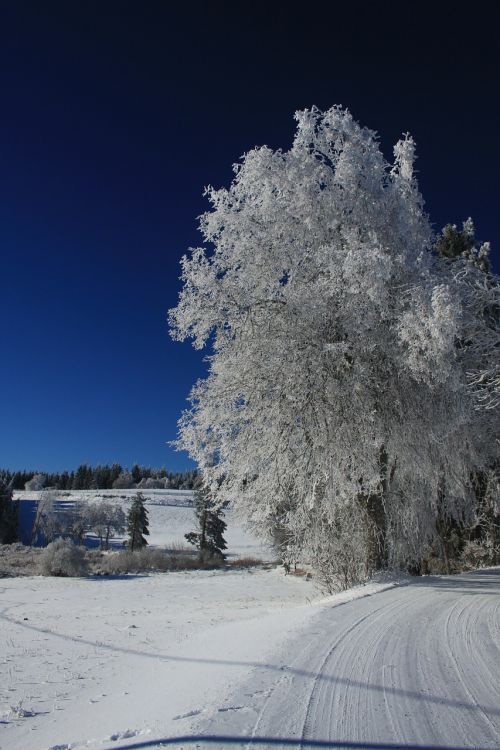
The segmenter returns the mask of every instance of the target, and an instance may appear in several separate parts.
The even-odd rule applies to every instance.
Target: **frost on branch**
[[[297,132],[290,151],[255,148],[241,160],[229,189],[207,189],[211,209],[202,217],[200,227],[206,246],[182,260],[183,287],[177,307],[170,312],[171,335],[178,340],[192,338],[196,347],[211,346],[209,375],[192,388],[190,409],[181,418],[178,446],[187,450],[203,471],[204,484],[216,494],[221,504],[229,501],[260,532],[276,539],[284,556],[324,564],[342,545],[342,529],[354,529],[349,549],[359,570],[369,571],[388,563],[418,565],[425,545],[435,537],[438,519],[463,519],[472,512],[470,468],[490,459],[482,428],[485,413],[476,410],[460,349],[466,323],[471,321],[470,289],[433,250],[434,239],[413,172],[414,143],[408,135],[396,145],[394,165],[384,160],[375,133],[358,125],[346,110],[335,107],[323,113],[315,108],[297,113]],[[481,348],[491,345],[491,333],[482,330]]]

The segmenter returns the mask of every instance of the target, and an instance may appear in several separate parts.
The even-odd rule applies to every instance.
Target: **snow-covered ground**
[[[74,579],[32,577],[0,580],[0,747],[9,750],[108,750],[128,747],[159,747],[157,740],[195,734],[240,737],[238,748],[265,736],[288,739],[287,746],[306,747],[309,740],[394,743],[398,745],[500,748],[500,569],[464,575],[374,582],[331,597],[322,597],[311,581],[285,574],[271,565],[258,568]],[[169,529],[155,529],[162,545],[180,539],[184,531],[179,504],[150,506],[152,521],[157,507]],[[174,741],[173,748],[204,747],[203,742]],[[232,553],[246,554],[236,543]]]
[[[322,747],[350,745],[356,747],[431,748],[500,748],[500,568],[455,576],[432,576],[412,580],[409,585],[395,588],[339,606],[336,597],[316,608],[317,613],[294,639],[275,651],[272,662],[256,669],[232,694],[232,704],[243,708],[231,715],[212,713],[202,725],[203,732],[222,736],[287,738],[287,744],[278,742],[275,747],[308,747],[308,741]],[[263,750],[269,743],[256,742],[255,746]]]
[[[0,746],[12,750],[47,750],[51,748],[104,748],[196,732],[206,720],[213,729],[214,720],[243,713],[253,721],[252,696],[241,696],[237,705],[232,696],[253,676],[253,701],[261,696],[262,673],[281,677],[288,664],[287,642],[300,643],[301,633],[322,608],[381,590],[392,584],[373,584],[323,600],[309,580],[285,575],[278,568],[237,571],[206,571],[90,579],[27,578],[3,579],[0,583],[1,610],[0,615],[1,668],[0,705]]]

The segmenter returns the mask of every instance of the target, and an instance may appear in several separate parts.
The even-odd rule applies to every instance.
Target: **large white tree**
[[[484,458],[482,411],[476,409],[457,343],[463,340],[464,319],[472,325],[467,295],[476,282],[457,281],[457,271],[432,253],[433,235],[414,176],[414,143],[408,135],[395,145],[393,165],[384,160],[375,133],[359,126],[345,109],[336,106],[324,113],[315,108],[297,113],[297,132],[290,151],[255,148],[235,168],[235,177],[229,189],[207,189],[212,208],[201,217],[201,229],[207,248],[197,248],[182,260],[183,287],[177,307],[170,312],[172,336],[179,340],[193,338],[195,348],[211,347],[208,376],[194,385],[191,395],[192,408],[181,417],[178,446],[187,449],[222,502],[230,501],[259,531],[276,535],[290,552],[318,560],[336,537],[339,524],[352,528],[351,537],[363,539],[372,566],[418,559],[423,544],[436,533],[436,519],[467,514],[471,507],[470,469]],[[491,348],[490,334],[481,328],[481,348]]]

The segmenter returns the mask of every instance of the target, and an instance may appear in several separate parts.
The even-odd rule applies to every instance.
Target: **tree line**
[[[0,477],[13,491],[50,489],[63,490],[121,489],[134,488],[155,489],[177,489],[188,490],[193,489],[197,475],[197,470],[182,472],[172,472],[164,468],[155,468],[134,464],[130,470],[117,463],[110,465],[98,465],[94,467],[88,464],[81,464],[75,471],[64,471],[56,473],[46,473],[32,470],[12,471],[5,469],[0,469]]]

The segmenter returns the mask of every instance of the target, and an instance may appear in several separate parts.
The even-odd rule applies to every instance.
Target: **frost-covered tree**
[[[87,502],[83,500],[77,500],[64,510],[63,514],[64,523],[62,536],[71,539],[75,544],[82,545],[84,542],[85,534],[88,528],[87,519],[87,514],[89,506]]]
[[[460,231],[455,225],[447,225],[437,239],[435,249],[442,257],[447,259],[456,281],[462,287],[463,297],[466,301],[461,337],[457,342],[457,357],[461,360],[474,395],[476,409],[485,412],[491,418],[481,420],[482,437],[493,445],[498,443],[499,437],[497,410],[500,402],[500,306],[498,278],[491,273],[490,254],[490,244],[476,241],[474,223],[469,217]],[[473,484],[476,496],[476,517],[472,534],[475,544],[484,544],[483,554],[495,565],[498,558],[498,531],[500,519],[498,504],[498,494],[500,461],[498,455],[492,455],[489,462],[485,461],[474,469]],[[465,537],[471,533],[470,529],[464,528],[459,530],[461,536]]]
[[[46,480],[47,478],[45,474],[37,473],[29,480],[25,484],[25,489],[28,491],[39,491],[43,490],[46,485]]]
[[[132,551],[147,545],[147,541],[144,536],[149,535],[148,514],[144,504],[144,496],[139,491],[135,496],[127,515],[128,546]]]
[[[112,487],[116,489],[125,489],[132,488],[134,484],[134,481],[131,473],[127,470],[123,470],[117,478],[113,481]]]
[[[435,251],[448,262],[449,271],[453,274],[455,284],[459,286],[463,305],[463,316],[461,336],[457,342],[457,355],[462,363],[476,398],[476,409],[496,410],[500,404],[500,314],[499,279],[491,272],[490,255],[490,243],[481,243],[476,240],[473,221],[470,217],[463,224],[462,230],[451,224],[445,226],[435,243]]]
[[[98,536],[101,548],[105,549],[109,549],[109,542],[115,535],[123,533],[125,529],[127,520],[123,511],[120,507],[108,502],[101,502],[88,505],[85,512],[85,518],[86,526]]]
[[[53,541],[59,533],[60,529],[58,524],[57,513],[55,506],[55,496],[53,492],[49,491],[41,491],[38,496],[35,509],[35,513],[31,533],[30,545],[35,545],[41,541],[47,544]]]
[[[347,111],[337,106],[323,113],[315,108],[297,113],[297,133],[289,151],[254,148],[235,167],[235,177],[229,189],[207,189],[212,209],[201,217],[201,231],[208,248],[197,248],[182,260],[183,287],[177,307],[169,313],[173,339],[192,338],[195,348],[212,347],[208,377],[197,382],[191,393],[192,408],[181,417],[178,446],[189,451],[200,467],[205,485],[217,492],[220,502],[230,502],[258,529],[273,537],[277,531],[289,552],[318,560],[326,538],[336,538],[339,520],[347,515],[359,541],[357,556],[368,571],[390,562],[412,565],[420,559],[424,545],[435,537],[437,517],[462,518],[471,512],[470,468],[485,459],[484,412],[476,408],[466,370],[476,355],[469,345],[466,357],[457,356],[457,341],[468,339],[463,326],[475,325],[481,352],[491,354],[494,336],[472,313],[474,280],[469,285],[433,252],[434,239],[414,175],[414,141],[407,135],[395,145],[393,165],[384,160],[375,133],[358,125]]]

